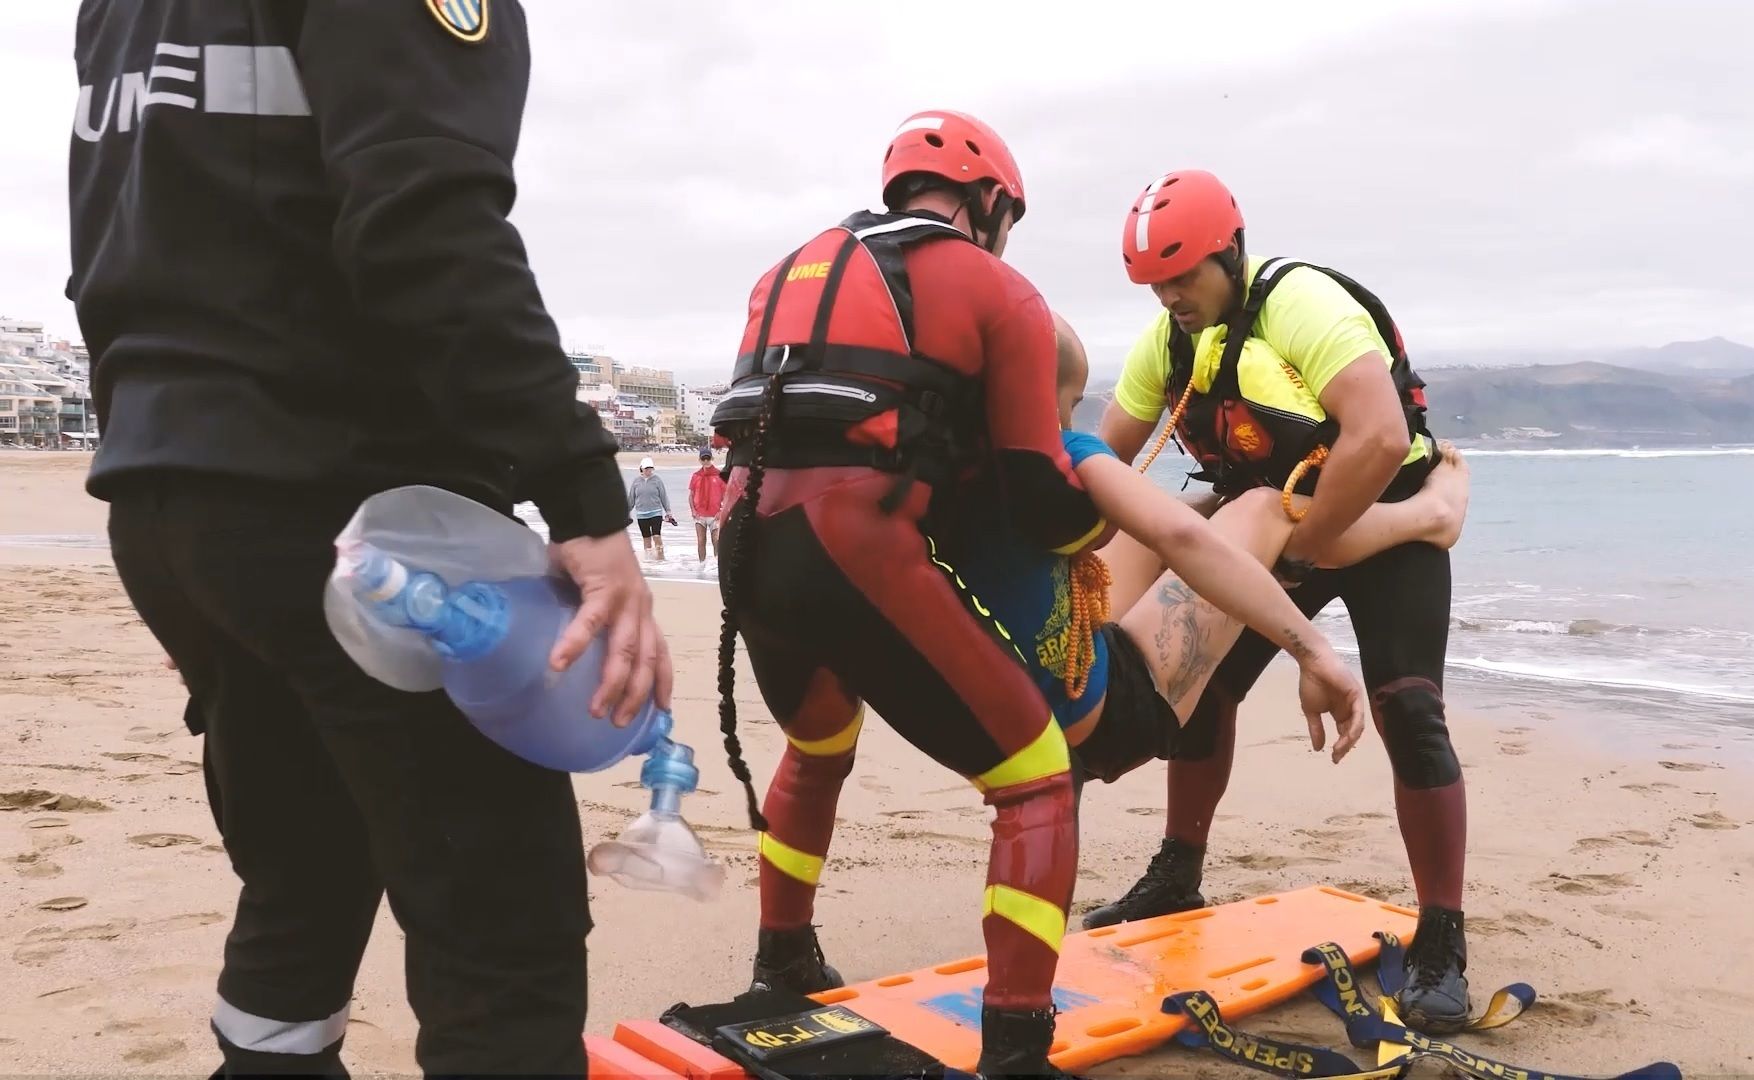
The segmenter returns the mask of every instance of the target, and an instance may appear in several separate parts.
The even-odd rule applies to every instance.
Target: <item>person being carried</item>
[[[1397,544],[1353,565],[1324,569],[1319,556],[1374,505],[1407,499],[1441,459],[1425,421],[1424,388],[1408,361],[1400,333],[1379,298],[1339,272],[1289,260],[1246,256],[1242,215],[1232,194],[1211,173],[1190,170],[1165,174],[1147,186],[1125,215],[1122,255],[1130,280],[1150,287],[1164,309],[1133,346],[1098,432],[1123,462],[1132,463],[1167,410],[1172,414],[1157,447],[1173,433],[1223,497],[1267,487],[1297,521],[1274,568],[1301,609],[1312,616],[1338,596],[1346,603],[1373,712],[1392,766],[1396,806],[1421,910],[1416,939],[1407,953],[1398,1010],[1415,1028],[1444,1033],[1466,1024],[1469,1010],[1462,903],[1467,808],[1462,773],[1448,733],[1442,692],[1451,592],[1449,553],[1438,545],[1418,540]],[[1179,754],[1169,765],[1165,840],[1141,879],[1123,897],[1086,915],[1086,928],[1196,908],[1208,832],[1233,761],[1236,708],[1279,647],[1257,634],[1245,633],[1219,666],[1187,720]],[[1129,561],[1124,549],[1107,560],[1118,581],[1155,577],[1155,560]],[[1293,491],[1312,496],[1305,508],[1290,505]]]
[[[640,462],[638,475],[630,482],[628,490],[628,504],[639,528],[647,557],[656,561],[665,561],[662,532],[663,523],[676,524],[668,501],[667,490],[661,478],[656,475],[653,459],[645,456]]]
[[[1293,530],[1276,494],[1259,487],[1224,503],[1206,523],[1199,512],[1124,464],[1094,435],[1071,430],[1073,411],[1081,400],[1088,375],[1087,353],[1071,326],[1056,313],[1060,420],[1063,441],[1078,476],[1104,516],[1121,530],[1101,550],[1105,557],[1132,546],[1123,556],[1136,564],[1151,558],[1167,569],[1147,587],[1109,582],[1105,563],[1091,550],[1070,558],[1036,550],[984,506],[972,505],[958,518],[966,527],[949,542],[966,553],[957,561],[965,578],[1010,633],[1017,652],[1055,713],[1072,751],[1075,779],[1112,782],[1151,759],[1174,757],[1182,723],[1220,660],[1248,625],[1294,627],[1306,645],[1300,693],[1307,703],[1310,683],[1336,663],[1326,640],[1289,613],[1295,606],[1267,573]],[[1403,502],[1373,506],[1322,552],[1324,565],[1351,565],[1402,542],[1421,541],[1448,549],[1458,539],[1468,497],[1467,466],[1447,445],[1444,459],[1417,493]],[[1213,549],[1217,536],[1251,557],[1258,569],[1241,575]],[[1322,720],[1305,708],[1312,748],[1324,748]],[[1343,729],[1331,755],[1337,763],[1360,733]],[[1277,609],[1269,622],[1257,613]]]
[[[698,559],[703,565],[706,561],[708,540],[710,535],[715,556],[719,550],[719,516],[727,486],[719,469],[714,466],[712,449],[703,446],[699,452],[700,468],[691,476],[689,486],[690,509],[697,538]]]

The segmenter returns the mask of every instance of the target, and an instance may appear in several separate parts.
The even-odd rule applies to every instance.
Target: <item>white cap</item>
[[[648,456],[642,458],[639,465],[639,469],[642,470],[649,468],[655,468],[654,463],[652,458]]]

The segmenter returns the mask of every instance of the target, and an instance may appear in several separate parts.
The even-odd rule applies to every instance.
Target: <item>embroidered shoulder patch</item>
[[[427,8],[443,28],[455,38],[465,43],[474,44],[483,41],[488,33],[490,0],[424,0]]]

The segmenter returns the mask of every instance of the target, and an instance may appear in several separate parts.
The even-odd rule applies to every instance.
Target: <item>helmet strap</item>
[[[1231,313],[1239,311],[1246,305],[1247,298],[1246,251],[1243,231],[1239,229],[1234,236],[1234,251],[1229,248],[1217,253],[1215,257],[1232,281],[1235,291],[1235,297]]]
[[[971,229],[986,232],[986,239],[980,245],[989,252],[993,252],[998,242],[999,225],[1011,211],[1015,202],[1014,198],[1000,188],[997,194],[991,213],[984,213],[981,208],[981,192],[980,182],[968,185],[964,205],[969,217]]]

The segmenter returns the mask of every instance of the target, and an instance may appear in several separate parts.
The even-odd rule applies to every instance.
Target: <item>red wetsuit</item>
[[[972,781],[996,810],[982,923],[989,955],[988,1007],[1046,1009],[1074,881],[1077,842],[1067,750],[1061,732],[1006,634],[939,553],[931,538],[932,504],[954,496],[972,466],[983,483],[999,484],[1009,516],[1024,534],[1048,549],[1072,552],[1096,540],[1104,524],[1072,472],[1057,423],[1055,336],[1048,307],[1021,275],[931,215],[858,215],[815,239],[756,284],[741,350],[746,386],[761,389],[757,353],[807,365],[780,384],[756,513],[730,515],[720,585],[745,643],[763,698],[790,741],[762,807],[770,825],[759,841],[762,928],[781,931],[808,925],[842,781],[850,770],[867,702],[917,748]],[[965,454],[951,471],[917,470],[921,480],[897,492],[899,468],[861,445],[919,428],[919,417],[862,400],[856,379],[820,380],[802,355],[814,333],[829,362],[878,378],[887,354],[903,371],[914,357],[957,375],[969,408],[939,413]],[[863,406],[836,421],[853,436],[780,451],[790,431],[813,424],[832,435],[835,424],[819,420],[840,403]],[[728,503],[740,512],[752,479],[747,441],[737,441]],[[848,264],[822,315],[824,287],[837,261]],[[851,460],[872,453],[874,465]]]

